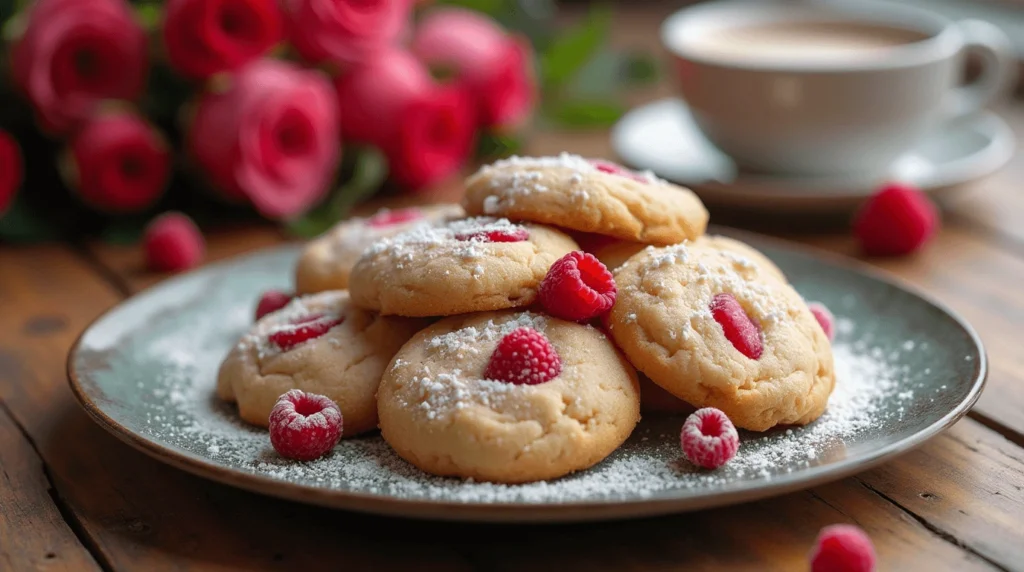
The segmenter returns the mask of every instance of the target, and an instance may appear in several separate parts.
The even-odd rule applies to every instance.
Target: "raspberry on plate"
[[[862,249],[866,254],[874,256],[888,256],[909,254],[919,249],[933,236],[939,225],[940,221],[938,210],[927,195],[916,189],[905,185],[892,184],[884,187],[867,201],[855,217],[853,229]]]
[[[344,320],[344,316],[327,316],[320,314],[314,314],[293,322],[283,328],[273,332],[269,336],[269,340],[283,351],[287,351],[302,343],[319,337],[325,334],[332,328],[341,324]]]
[[[553,316],[572,321],[583,321],[603,314],[609,311],[615,303],[617,289],[612,275],[605,266],[592,254],[576,251],[563,256],[552,265],[540,285],[538,296],[541,303],[547,312]]]
[[[722,466],[734,457],[738,449],[739,443],[738,433],[731,421],[723,412],[715,408],[708,407],[700,409],[688,417],[681,430],[681,446],[686,457],[693,463],[703,468],[714,469]]]
[[[829,309],[823,304],[819,302],[809,302],[808,308],[821,326],[830,342],[834,340],[835,328],[835,318]]]
[[[293,299],[294,295],[277,290],[268,290],[262,294],[256,308],[255,317],[258,320],[270,313],[278,310],[284,307]]]
[[[713,299],[710,307],[713,317],[722,327],[726,337],[740,353],[751,359],[759,359],[763,351],[763,346],[760,328],[748,315],[733,295],[726,293],[716,295]]]
[[[168,272],[182,271],[198,265],[204,256],[205,244],[203,237],[195,223],[187,215],[177,212],[168,212],[152,220],[145,229],[143,243],[147,266],[152,270]]]
[[[875,570],[876,556],[872,542],[865,532],[857,526],[845,524],[839,524],[824,527],[820,532],[817,539],[815,548],[810,557],[811,572],[871,572]]]
[[[533,385],[550,381],[561,373],[562,366],[560,357],[548,340],[541,332],[527,327],[520,327],[502,338],[491,357],[484,373],[485,378],[520,385]]]
[[[281,456],[291,459],[305,461],[316,459],[330,451],[340,440],[343,429],[343,419],[341,411],[332,400],[322,395],[307,393],[296,389],[289,391],[281,396],[272,410],[269,419],[269,430],[271,442],[274,448]]]

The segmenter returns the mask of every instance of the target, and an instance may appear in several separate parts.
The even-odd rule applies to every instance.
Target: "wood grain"
[[[14,421],[0,403],[0,570],[32,570],[39,569],[76,571],[99,570],[98,565],[63,518],[49,493],[50,486],[41,461]],[[0,368],[0,376],[7,377],[6,369]]]

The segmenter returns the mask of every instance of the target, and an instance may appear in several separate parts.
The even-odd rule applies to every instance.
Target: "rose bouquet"
[[[21,5],[0,0],[4,47],[0,57],[0,242],[93,234],[113,240],[138,240],[145,226],[170,210],[184,213],[204,227],[232,218],[256,217],[280,223],[292,233],[309,236],[321,233],[361,200],[377,192],[423,192],[461,172],[470,161],[513,153],[536,127],[606,125],[622,112],[614,93],[620,86],[650,79],[654,71],[648,57],[608,48],[609,11],[594,7],[571,27],[558,26],[553,0],[463,0],[444,3],[401,0],[177,0],[132,3],[127,0],[38,0]]]

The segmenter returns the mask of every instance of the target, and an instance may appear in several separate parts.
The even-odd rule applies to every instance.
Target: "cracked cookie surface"
[[[421,225],[437,224],[442,221],[463,216],[465,211],[459,205],[447,204],[389,210],[383,209],[368,217],[356,217],[341,221],[324,234],[310,241],[303,249],[295,269],[295,288],[297,293],[306,294],[347,288],[350,272],[366,248],[379,239],[399,234]]]
[[[784,279],[779,270],[741,252],[735,245],[717,238],[703,238],[696,241],[662,248],[647,248],[628,260],[615,274],[619,297],[608,318],[611,335],[636,367],[665,390],[697,407],[717,407],[727,414],[736,426],[761,432],[779,424],[806,424],[818,418],[824,411],[835,382],[832,352],[827,337],[799,294]],[[720,294],[730,294],[760,331],[762,351],[757,359],[748,358],[732,343],[711,309],[712,301]]]
[[[223,400],[237,403],[240,417],[250,424],[266,427],[273,407],[279,397],[292,388],[327,396],[337,404],[343,415],[343,436],[348,437],[375,429],[377,425],[376,392],[384,369],[403,344],[427,324],[426,320],[383,316],[352,306],[345,291],[328,291],[295,299],[282,309],[265,316],[254,324],[222,362],[218,375],[217,396]],[[316,315],[341,322],[318,336],[284,350],[269,339],[273,334],[295,326],[289,325]]]
[[[504,311],[446,318],[419,333],[400,350],[383,376],[378,402],[382,436],[401,457],[423,470],[436,475],[464,477],[496,482],[515,483],[555,478],[592,466],[609,455],[630,435],[639,418],[639,394],[636,372],[599,329],[528,312]],[[488,362],[502,337],[523,326],[542,332],[561,357],[562,371],[548,382],[524,386],[483,378]]]
[[[565,254],[578,249],[578,245],[564,233],[542,225],[514,224],[504,219],[477,217],[453,221],[441,226],[422,227],[377,242],[367,249],[352,271],[350,279],[350,293],[355,304],[387,315],[420,316],[441,316],[526,306],[535,301],[538,286],[552,263]]]
[[[703,204],[691,190],[666,182],[648,173],[635,173],[615,166],[616,173],[598,168],[604,164],[565,153],[556,157],[513,157],[485,166],[468,178],[463,205],[469,215],[489,215],[543,223],[583,232],[596,233],[649,244],[672,244],[703,235],[710,216]]]

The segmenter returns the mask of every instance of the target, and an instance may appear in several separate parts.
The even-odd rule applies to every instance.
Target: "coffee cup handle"
[[[978,56],[981,68],[980,73],[976,79],[967,85],[956,88],[948,95],[945,105],[945,115],[948,120],[971,115],[983,109],[991,102],[1006,94],[1015,81],[1017,66],[1011,42],[999,28],[987,22],[976,20],[964,20],[956,23],[963,35],[965,55],[974,54]]]

